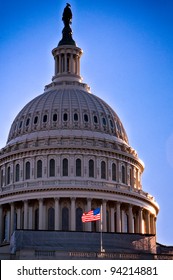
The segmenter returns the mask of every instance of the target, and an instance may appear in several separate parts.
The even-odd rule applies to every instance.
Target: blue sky
[[[81,74],[85,81],[91,88],[92,93],[103,99],[116,111],[123,123],[129,138],[130,145],[137,150],[139,157],[145,162],[145,170],[143,176],[143,190],[153,194],[160,206],[157,224],[157,241],[162,244],[173,245],[173,222],[172,215],[173,193],[173,67],[173,2],[166,0],[112,0],[108,1],[94,0],[71,0],[73,19],[72,27],[73,31],[73,37],[79,47],[83,49],[84,53],[81,59]],[[0,134],[0,149],[5,145],[11,123],[17,114],[27,102],[44,91],[44,86],[50,82],[54,72],[54,63],[51,51],[58,43],[61,38],[61,33],[63,26],[61,19],[66,2],[61,0],[57,1],[10,0],[0,2]]]

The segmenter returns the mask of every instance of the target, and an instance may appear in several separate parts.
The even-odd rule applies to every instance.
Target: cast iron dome
[[[28,138],[33,139],[47,135],[52,136],[58,136],[63,135],[63,130],[70,130],[70,136],[73,131],[85,136],[89,135],[93,137],[108,138],[128,145],[128,140],[126,132],[120,119],[111,107],[104,101],[98,97],[90,93],[90,89],[86,84],[82,83],[82,79],[80,75],[80,58],[82,54],[82,50],[78,47],[72,37],[72,31],[70,27],[72,17],[72,13],[70,8],[70,4],[67,3],[63,13],[62,19],[64,23],[64,27],[62,32],[63,36],[58,45],[52,52],[55,60],[55,73],[50,84],[45,87],[45,92],[32,100],[22,109],[16,117],[11,127],[9,134],[7,144],[13,144],[17,142],[24,141]]]

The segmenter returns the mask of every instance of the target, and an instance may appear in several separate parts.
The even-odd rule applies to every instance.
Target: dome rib
[[[122,140],[128,144],[127,136],[122,124],[116,113],[111,108],[108,104],[98,97],[76,86],[59,86],[38,96],[28,103],[19,113],[15,119],[11,127],[7,144],[8,143],[19,137],[28,133],[38,132],[37,134],[39,137],[39,131],[46,131],[55,130],[54,135],[59,133],[56,129],[66,129],[85,130],[95,132],[105,133],[118,138]],[[55,124],[53,121],[53,115],[55,111],[57,114],[57,120]],[[27,128],[25,126],[28,116],[30,116],[30,122]],[[77,121],[73,119],[75,111],[78,114]],[[23,120],[22,127],[20,127],[22,119]],[[37,121],[34,120],[37,116]],[[66,117],[63,116],[67,113]]]

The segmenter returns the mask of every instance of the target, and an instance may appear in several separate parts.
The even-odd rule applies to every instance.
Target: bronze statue
[[[68,2],[66,6],[64,9],[62,19],[66,28],[68,26],[72,23],[71,19],[72,21],[72,13],[70,8],[71,6]]]
[[[72,45],[76,46],[76,44],[72,37],[72,30],[70,26],[70,25],[72,22],[72,13],[70,7],[72,6],[68,3],[67,3],[65,8],[64,9],[62,17],[62,21],[64,22],[64,27],[62,31],[62,38],[59,43],[58,46],[63,45]]]

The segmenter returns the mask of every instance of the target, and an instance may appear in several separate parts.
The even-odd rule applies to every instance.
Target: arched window
[[[106,126],[106,120],[103,116],[102,121],[103,125]]]
[[[67,231],[69,230],[69,209],[67,207],[63,207],[62,212],[62,230]]]
[[[112,129],[113,127],[113,122],[110,118],[110,125]]]
[[[53,122],[56,122],[57,120],[57,114],[55,112],[53,115]]]
[[[122,176],[122,183],[126,184],[125,183],[125,166],[123,164],[121,169],[122,173],[121,171],[122,175],[121,173]]]
[[[10,184],[10,171],[11,173],[10,169],[10,165],[7,169],[7,185]]]
[[[74,121],[78,121],[78,114],[76,113],[74,113]]]
[[[49,163],[49,175],[50,177],[54,177],[55,175],[55,160],[53,159],[51,159]]]
[[[83,212],[83,211],[79,206],[76,210],[76,231],[83,231],[83,224],[81,219]]]
[[[54,208],[50,207],[48,210],[48,230],[54,230],[54,223],[55,213]]]
[[[94,162],[91,158],[89,161],[89,177],[93,177],[92,178],[94,177]]]
[[[37,178],[41,178],[42,176],[42,162],[43,161],[39,160],[37,162]]]
[[[30,120],[30,119],[29,117],[26,121],[26,127],[29,126]]]
[[[18,182],[19,180],[20,168],[19,164],[17,164],[15,170],[15,181]]]
[[[64,158],[66,159],[63,159],[63,173],[62,171],[63,175],[64,176],[68,176],[68,159]]]
[[[98,119],[96,115],[94,115],[93,119],[94,117],[94,123],[97,124],[98,123]]]
[[[20,121],[19,128],[20,129],[22,127],[23,121]]]
[[[116,164],[114,162],[112,165],[112,180],[115,181],[116,181]]]
[[[101,164],[101,177],[102,179],[106,179],[106,165],[105,161],[102,161]]]
[[[43,117],[43,123],[46,123],[48,119],[48,117],[46,113]]]
[[[81,176],[81,161],[82,160],[78,159],[76,161],[76,176]]]
[[[38,116],[35,116],[34,120],[34,124],[37,124],[38,122]]]
[[[69,114],[65,113],[63,115],[63,121],[67,121],[68,119],[68,115]]]
[[[26,180],[30,179],[30,162],[26,162],[25,169],[25,178]]]
[[[88,114],[84,114],[84,121],[87,122],[89,121],[88,116]]]

